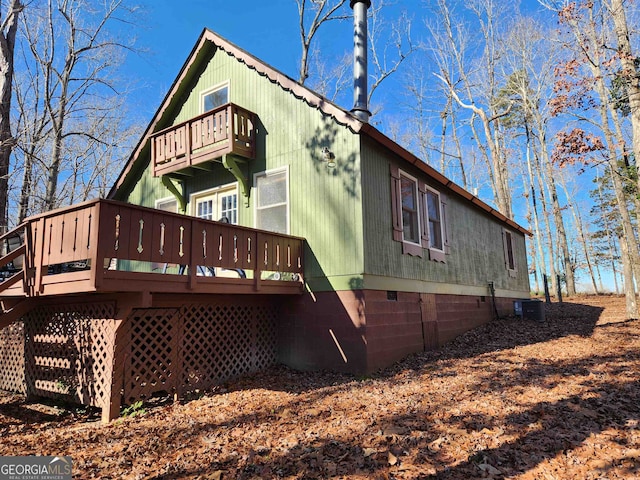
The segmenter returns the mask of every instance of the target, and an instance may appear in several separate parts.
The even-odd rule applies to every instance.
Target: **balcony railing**
[[[3,236],[0,240],[18,239],[0,260],[6,280],[0,284],[0,298],[92,292],[106,292],[265,293],[301,293],[302,285],[304,240],[299,238],[107,200],[96,200],[29,218],[19,229]]]
[[[184,122],[170,127],[151,135],[151,158],[154,176],[158,176],[178,171],[219,158],[228,153],[235,154],[248,159],[255,159],[256,114],[234,104],[230,103]]]

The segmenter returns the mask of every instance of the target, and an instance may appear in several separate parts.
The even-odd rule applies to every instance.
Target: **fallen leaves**
[[[114,478],[257,479],[270,478],[429,479],[485,478],[536,479],[640,478],[640,322],[621,318],[623,298],[595,297],[547,306],[545,324],[508,319],[496,321],[465,334],[438,351],[416,355],[379,374],[360,380],[344,375],[325,373],[297,373],[282,367],[231,383],[200,399],[169,405],[145,404],[146,414],[102,426],[93,417],[52,405],[26,402],[14,395],[0,395],[0,455],[71,454],[77,478]]]

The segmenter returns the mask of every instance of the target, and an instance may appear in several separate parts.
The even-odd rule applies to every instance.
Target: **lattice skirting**
[[[21,322],[16,322],[5,328],[0,330],[0,389],[24,394],[26,391],[24,345],[25,346],[24,324]]]
[[[108,403],[113,356],[113,349],[116,324],[114,320],[115,303],[79,303],[73,304],[42,307],[31,311],[24,320],[25,328],[25,363],[27,394],[49,397],[67,397],[68,401],[101,407]]]
[[[35,308],[19,321],[0,331],[0,388],[29,395],[60,398],[72,402],[101,407],[107,404],[113,361],[113,348],[115,333],[114,302],[101,303],[73,303]]]
[[[159,308],[135,310],[127,323],[128,332],[124,334],[130,346],[125,360],[124,387],[124,398],[127,403],[146,398],[156,392],[175,392],[179,394],[199,389],[206,389],[238,376],[260,370],[275,363],[277,358],[277,338],[276,331],[277,309],[268,303],[260,304],[245,297],[243,302],[239,301],[233,304],[190,304],[177,308]]]
[[[116,337],[115,302],[85,303],[38,307],[27,314],[22,320],[0,331],[0,389],[53,398],[99,407],[109,407],[112,382],[116,397],[122,395],[127,404],[159,392],[174,392],[179,394],[208,388],[247,373],[256,372],[277,362],[277,308],[267,301],[246,296],[233,302],[221,298],[210,303],[192,303],[173,308],[134,309]],[[114,370],[120,372],[114,380]]]

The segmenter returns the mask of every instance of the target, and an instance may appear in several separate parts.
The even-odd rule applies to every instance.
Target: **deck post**
[[[32,232],[29,224],[24,225],[24,235],[25,253],[23,263],[23,291],[26,297],[31,295],[30,289],[33,282],[33,275],[35,274],[34,259],[34,244],[32,236]]]
[[[261,261],[266,267],[266,252],[264,249],[264,239],[262,234],[259,231],[256,235],[256,253],[255,258],[254,281],[254,288],[256,292],[260,291],[261,283],[261,271],[262,273]]]
[[[124,342],[124,336],[126,319],[133,309],[132,307],[126,311],[118,310],[117,316],[126,316],[122,318],[115,319],[116,326],[113,336],[112,358],[110,359],[111,371],[111,375],[106,375],[110,380],[110,385],[106,386],[106,393],[104,402],[102,408],[102,423],[108,423],[119,417],[121,404],[121,387],[124,377],[124,352],[122,346]]]
[[[105,269],[104,260],[105,256],[103,252],[103,242],[100,241],[100,229],[101,225],[100,218],[101,208],[103,204],[97,201],[91,213],[92,217],[90,223],[91,229],[87,247],[88,252],[92,251],[97,252],[92,256],[95,260],[91,266],[91,284],[94,285],[97,291],[101,287]]]
[[[115,318],[115,328],[113,333],[112,342],[113,347],[111,351],[112,358],[108,359],[107,368],[112,371],[106,375],[110,380],[109,385],[105,385],[105,398],[102,407],[102,422],[107,423],[119,417],[121,405],[122,388],[124,383],[124,370],[127,353],[130,348],[128,331],[131,313],[137,308],[147,308],[151,306],[152,302],[152,296],[147,292],[142,292],[132,295],[124,295],[117,300]]]
[[[42,294],[43,286],[43,271],[44,253],[46,217],[40,217],[35,223],[35,227],[34,234],[32,238],[33,242],[34,281],[33,282],[33,292],[29,296]]]
[[[185,161],[188,167],[192,165],[191,153],[192,149],[191,140],[192,142],[192,122],[187,122],[185,126]]]
[[[156,144],[156,139],[152,137],[150,143],[151,149],[152,169],[152,170],[155,177],[157,163],[156,152],[156,147],[155,142]]]
[[[197,219],[191,219],[190,226],[191,242],[189,246],[190,250],[188,257],[189,258],[188,275],[188,287],[191,291],[196,287],[197,279],[197,264],[196,255],[198,246],[197,241],[197,234],[196,229],[197,223]]]

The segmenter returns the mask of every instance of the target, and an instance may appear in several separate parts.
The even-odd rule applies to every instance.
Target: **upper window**
[[[255,222],[256,228],[285,234],[289,232],[289,211],[288,174],[287,170],[277,170],[256,174],[254,178],[254,183],[256,190],[256,203]]]
[[[238,193],[237,184],[225,186],[203,192],[199,192],[191,195],[192,215],[202,219],[219,221],[224,219],[229,223],[238,224]]]
[[[420,229],[419,220],[417,180],[402,173],[400,175],[400,186],[401,192],[403,240],[411,243],[420,244]]]
[[[206,91],[201,94],[202,104],[201,108],[203,113],[213,110],[229,102],[229,88],[227,84],[215,87]]]
[[[442,214],[440,194],[436,191],[431,189],[427,189],[426,194],[427,212],[429,228],[429,247],[437,250],[444,251],[443,233]]]

